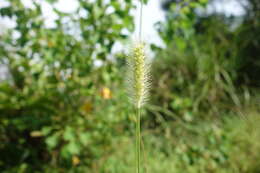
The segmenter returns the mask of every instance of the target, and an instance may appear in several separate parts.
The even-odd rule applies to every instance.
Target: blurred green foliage
[[[14,29],[7,30],[6,34],[1,35],[0,46],[1,63],[8,67],[10,78],[0,82],[0,143],[0,170],[12,172],[42,172],[46,168],[55,169],[51,172],[69,171],[80,163],[74,163],[72,158],[85,158],[79,162],[86,168],[94,166],[94,160],[99,158],[108,150],[117,126],[121,127],[127,123],[118,124],[128,119],[126,113],[129,108],[120,99],[126,100],[125,95],[113,94],[119,80],[118,69],[109,59],[114,43],[127,37],[123,30],[130,32],[134,30],[133,17],[128,14],[133,7],[131,1],[120,2],[113,0],[109,3],[100,0],[95,2],[78,1],[79,5],[74,13],[64,13],[55,8],[56,1],[45,1],[50,5],[57,16],[52,27],[47,27],[44,18],[41,3],[33,0],[33,7],[27,8],[20,0],[8,1],[9,5],[0,9],[1,16],[10,18],[15,21],[16,25]],[[98,68],[94,63],[98,61],[102,63],[102,67]],[[73,171],[81,170],[84,168],[77,168]],[[108,12],[109,7],[114,12]],[[120,101],[120,106],[114,107]]]
[[[115,43],[128,39],[129,35],[135,28],[131,11],[135,6],[132,0],[88,1],[78,0],[78,7],[74,12],[66,13],[58,9],[56,0],[45,1],[57,16],[52,26],[47,26],[40,1],[33,1],[32,7],[26,7],[21,0],[5,0],[8,5],[0,8],[0,15],[16,22],[15,27],[7,30],[0,35],[0,65],[7,68],[6,79],[0,79],[0,173],[58,172],[125,173],[134,172],[134,141],[133,134],[135,118],[123,86],[125,63],[125,52],[112,52]],[[165,45],[163,48],[151,44],[154,55],[151,73],[153,80],[150,103],[145,107],[142,119],[143,137],[143,154],[144,171],[152,173],[184,172],[195,173],[201,172],[224,173],[259,173],[259,167],[259,120],[259,74],[259,47],[260,43],[259,4],[258,0],[248,0],[244,15],[229,17],[222,14],[203,14],[209,0],[189,1],[170,0],[165,7],[166,21],[155,24],[158,32]]]
[[[244,103],[249,101],[250,97],[254,95],[254,88],[259,87],[259,80],[256,76],[259,69],[259,63],[258,49],[254,46],[259,46],[259,35],[255,27],[260,27],[259,22],[255,16],[251,18],[246,15],[242,17],[228,17],[222,14],[203,15],[197,12],[203,10],[205,3],[198,3],[192,2],[187,5],[186,1],[176,3],[172,3],[169,7],[166,13],[167,22],[160,22],[156,25],[159,33],[166,45],[165,50],[154,45],[151,46],[156,53],[153,70],[154,70],[155,88],[152,95],[154,95],[153,100],[156,104],[162,106],[167,110],[172,110],[173,113],[183,116],[192,114],[197,116],[204,112],[203,117],[205,113],[209,115],[219,115],[217,114],[237,111],[242,108]],[[250,34],[241,33],[244,29],[246,30],[251,27]],[[254,21],[255,25],[249,25],[248,21]],[[255,36],[253,40],[250,36],[253,32]],[[243,45],[241,42],[241,37],[243,37]],[[247,45],[251,50],[246,49]],[[256,15],[259,12],[255,11]]]
[[[259,130],[259,108],[258,113],[254,112],[245,112],[248,119],[244,120],[234,116],[225,114],[226,118],[218,123],[210,121],[197,122],[197,123],[188,125],[169,122],[168,123],[175,127],[170,134],[168,130],[164,133],[151,132],[143,134],[144,142],[144,151],[143,156],[144,170],[151,173],[176,173],[181,173],[185,172],[194,173],[204,172],[219,173],[256,173],[260,171],[259,166],[259,154],[255,151],[259,151],[259,144],[258,140],[260,135]],[[134,172],[134,167],[133,163],[134,157],[133,149],[129,151],[129,146],[134,147],[134,143],[130,140],[126,138],[122,138],[117,144],[122,150],[115,152],[115,154],[106,160],[100,172],[104,173],[107,172]]]

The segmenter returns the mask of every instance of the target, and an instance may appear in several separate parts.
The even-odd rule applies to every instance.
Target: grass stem
[[[137,112],[136,116],[137,114],[136,121],[136,172],[139,173],[140,173],[140,163],[141,147],[141,108],[138,108],[138,106],[136,112]]]

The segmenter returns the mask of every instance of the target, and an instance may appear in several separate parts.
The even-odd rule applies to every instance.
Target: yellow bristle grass
[[[149,70],[149,64],[145,51],[145,44],[142,42],[138,42],[132,46],[131,51],[127,59],[128,68],[127,75],[127,85],[129,88],[129,95],[131,99],[131,101],[135,106],[137,108],[141,108],[146,102],[148,98],[148,93],[150,85]]]
[[[136,173],[140,173],[141,167],[140,157],[141,149],[141,109],[142,107],[146,102],[148,98],[148,93],[150,85],[150,81],[149,72],[150,67],[146,54],[145,48],[145,44],[142,42],[136,42],[132,47],[128,57],[127,58],[127,63],[128,67],[127,74],[127,87],[129,90],[129,95],[134,106],[135,106],[136,110]]]
[[[128,64],[127,79],[128,82],[127,85],[129,89],[129,95],[134,106],[135,106],[136,110],[136,173],[140,173],[141,169],[141,156],[140,158],[141,152],[141,107],[146,103],[148,96],[148,92],[150,84],[149,75],[149,66],[146,55],[145,50],[145,45],[142,41],[141,43],[142,37],[142,12],[143,0],[140,0],[140,10],[139,41],[141,42],[136,42],[132,47],[129,55],[127,59]]]

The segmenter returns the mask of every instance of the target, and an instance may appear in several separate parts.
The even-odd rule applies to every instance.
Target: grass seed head
[[[134,105],[138,108],[139,108],[144,105],[148,97],[149,81],[149,69],[147,59],[145,53],[145,47],[144,43],[137,43],[132,47],[130,55],[128,58],[128,84],[130,87],[130,97]]]

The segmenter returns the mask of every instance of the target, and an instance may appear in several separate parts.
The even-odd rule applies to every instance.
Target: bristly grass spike
[[[150,85],[149,74],[149,66],[146,55],[145,50],[145,45],[141,38],[142,36],[142,8],[143,4],[142,0],[140,0],[140,15],[139,36],[139,41],[135,43],[131,49],[130,54],[127,59],[128,65],[127,79],[128,83],[129,93],[131,100],[136,109],[136,173],[140,173],[141,163],[140,157],[141,149],[141,110],[142,106],[146,103],[148,97],[148,93]]]

